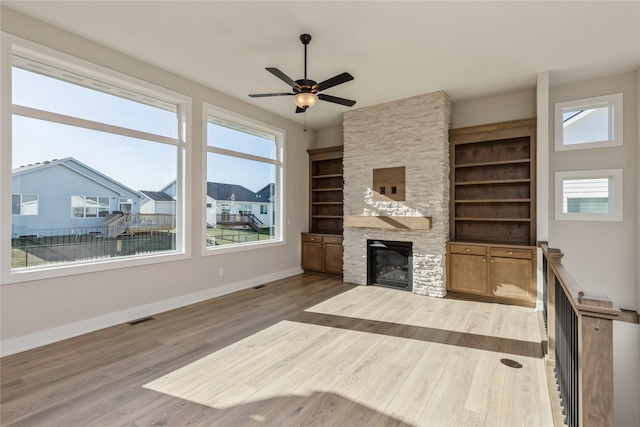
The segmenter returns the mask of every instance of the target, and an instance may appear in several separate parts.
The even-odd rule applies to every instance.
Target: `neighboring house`
[[[273,226],[273,201],[269,194],[265,189],[269,189],[272,184],[268,185],[256,193],[240,185],[223,183],[207,182],[207,224],[215,226],[226,224],[237,226],[248,226],[253,228],[251,218],[256,219],[258,228],[268,228]],[[239,214],[240,219],[237,219]]]
[[[176,215],[176,202],[174,198],[166,193],[161,191],[153,191],[141,190],[140,192],[144,197],[141,203],[140,209],[140,213],[147,214],[167,214]]]
[[[263,202],[260,206],[260,214],[259,218],[266,224],[267,222],[271,225],[275,224],[275,212],[273,208],[275,203],[275,196],[276,194],[275,183],[270,183],[257,192],[258,197],[263,201],[267,200],[270,202],[266,204]],[[263,215],[266,215],[263,220]]]
[[[563,133],[564,143],[568,145],[582,143],[605,141],[609,140],[609,128],[602,125],[609,122],[608,118],[609,110],[606,108],[591,108],[564,114],[563,121]]]
[[[142,197],[140,193],[122,184],[73,158],[69,157],[22,166],[12,171],[12,237],[66,235],[83,233],[101,226],[106,220],[106,215],[116,212],[138,214]]]
[[[211,182],[207,182],[206,219],[207,225],[211,227],[224,226],[249,227],[250,220],[238,217],[254,216],[261,228],[271,228],[274,223],[274,209],[275,183],[270,183],[257,192],[252,191],[241,185]],[[157,198],[175,198],[176,192],[175,180],[155,193]],[[152,198],[146,193],[154,193],[144,191],[148,199]],[[148,201],[145,205],[152,203]]]

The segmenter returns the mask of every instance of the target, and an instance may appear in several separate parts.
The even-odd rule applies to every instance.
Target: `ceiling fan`
[[[356,103],[356,101],[318,93],[322,91],[354,79],[354,77],[346,72],[342,73],[320,83],[307,78],[307,46],[311,40],[310,34],[301,34],[300,39],[304,47],[304,79],[300,79],[295,81],[289,77],[277,68],[269,67],[265,69],[292,87],[293,91],[289,93],[250,94],[249,96],[255,98],[262,97],[285,96],[294,96],[294,102],[297,107],[295,113],[302,113],[316,104],[318,99],[351,107]]]

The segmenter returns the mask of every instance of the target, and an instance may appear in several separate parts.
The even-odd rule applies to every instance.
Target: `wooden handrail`
[[[587,314],[593,317],[599,317],[611,319],[617,318],[622,312],[606,295],[586,292],[581,289],[577,282],[560,261],[564,255],[559,249],[549,248],[547,242],[539,243],[544,255],[548,260],[551,267],[563,288],[565,292],[570,298],[571,303],[575,310],[583,314]]]
[[[554,366],[567,418],[564,422],[570,425],[589,427],[594,426],[613,426],[613,321],[621,314],[621,310],[605,295],[585,292],[561,262],[563,255],[560,250],[549,248],[547,242],[541,242],[540,246],[544,256],[544,267],[546,271],[544,295],[544,314],[548,336],[548,362]],[[556,301],[558,295],[562,301]]]

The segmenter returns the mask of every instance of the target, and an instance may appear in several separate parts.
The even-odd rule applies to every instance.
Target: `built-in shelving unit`
[[[309,233],[302,233],[302,268],[306,271],[316,272],[342,276],[343,266],[343,183],[343,146],[309,150]]]
[[[536,119],[526,119],[450,130],[451,188],[451,241],[520,245],[535,245],[535,141]]]
[[[332,234],[341,235],[343,230],[343,166],[342,159],[343,153],[342,146],[322,149],[309,150],[310,186],[309,228],[311,233]]]
[[[450,130],[451,191],[450,222],[451,241],[447,245],[447,290],[453,294],[460,293],[472,298],[534,306],[537,294],[536,275],[535,165],[536,119],[526,119]]]

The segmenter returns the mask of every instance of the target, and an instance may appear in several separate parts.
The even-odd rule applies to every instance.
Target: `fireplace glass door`
[[[368,284],[390,287],[405,290],[412,291],[412,243],[408,242],[373,240],[368,240],[367,261]]]

